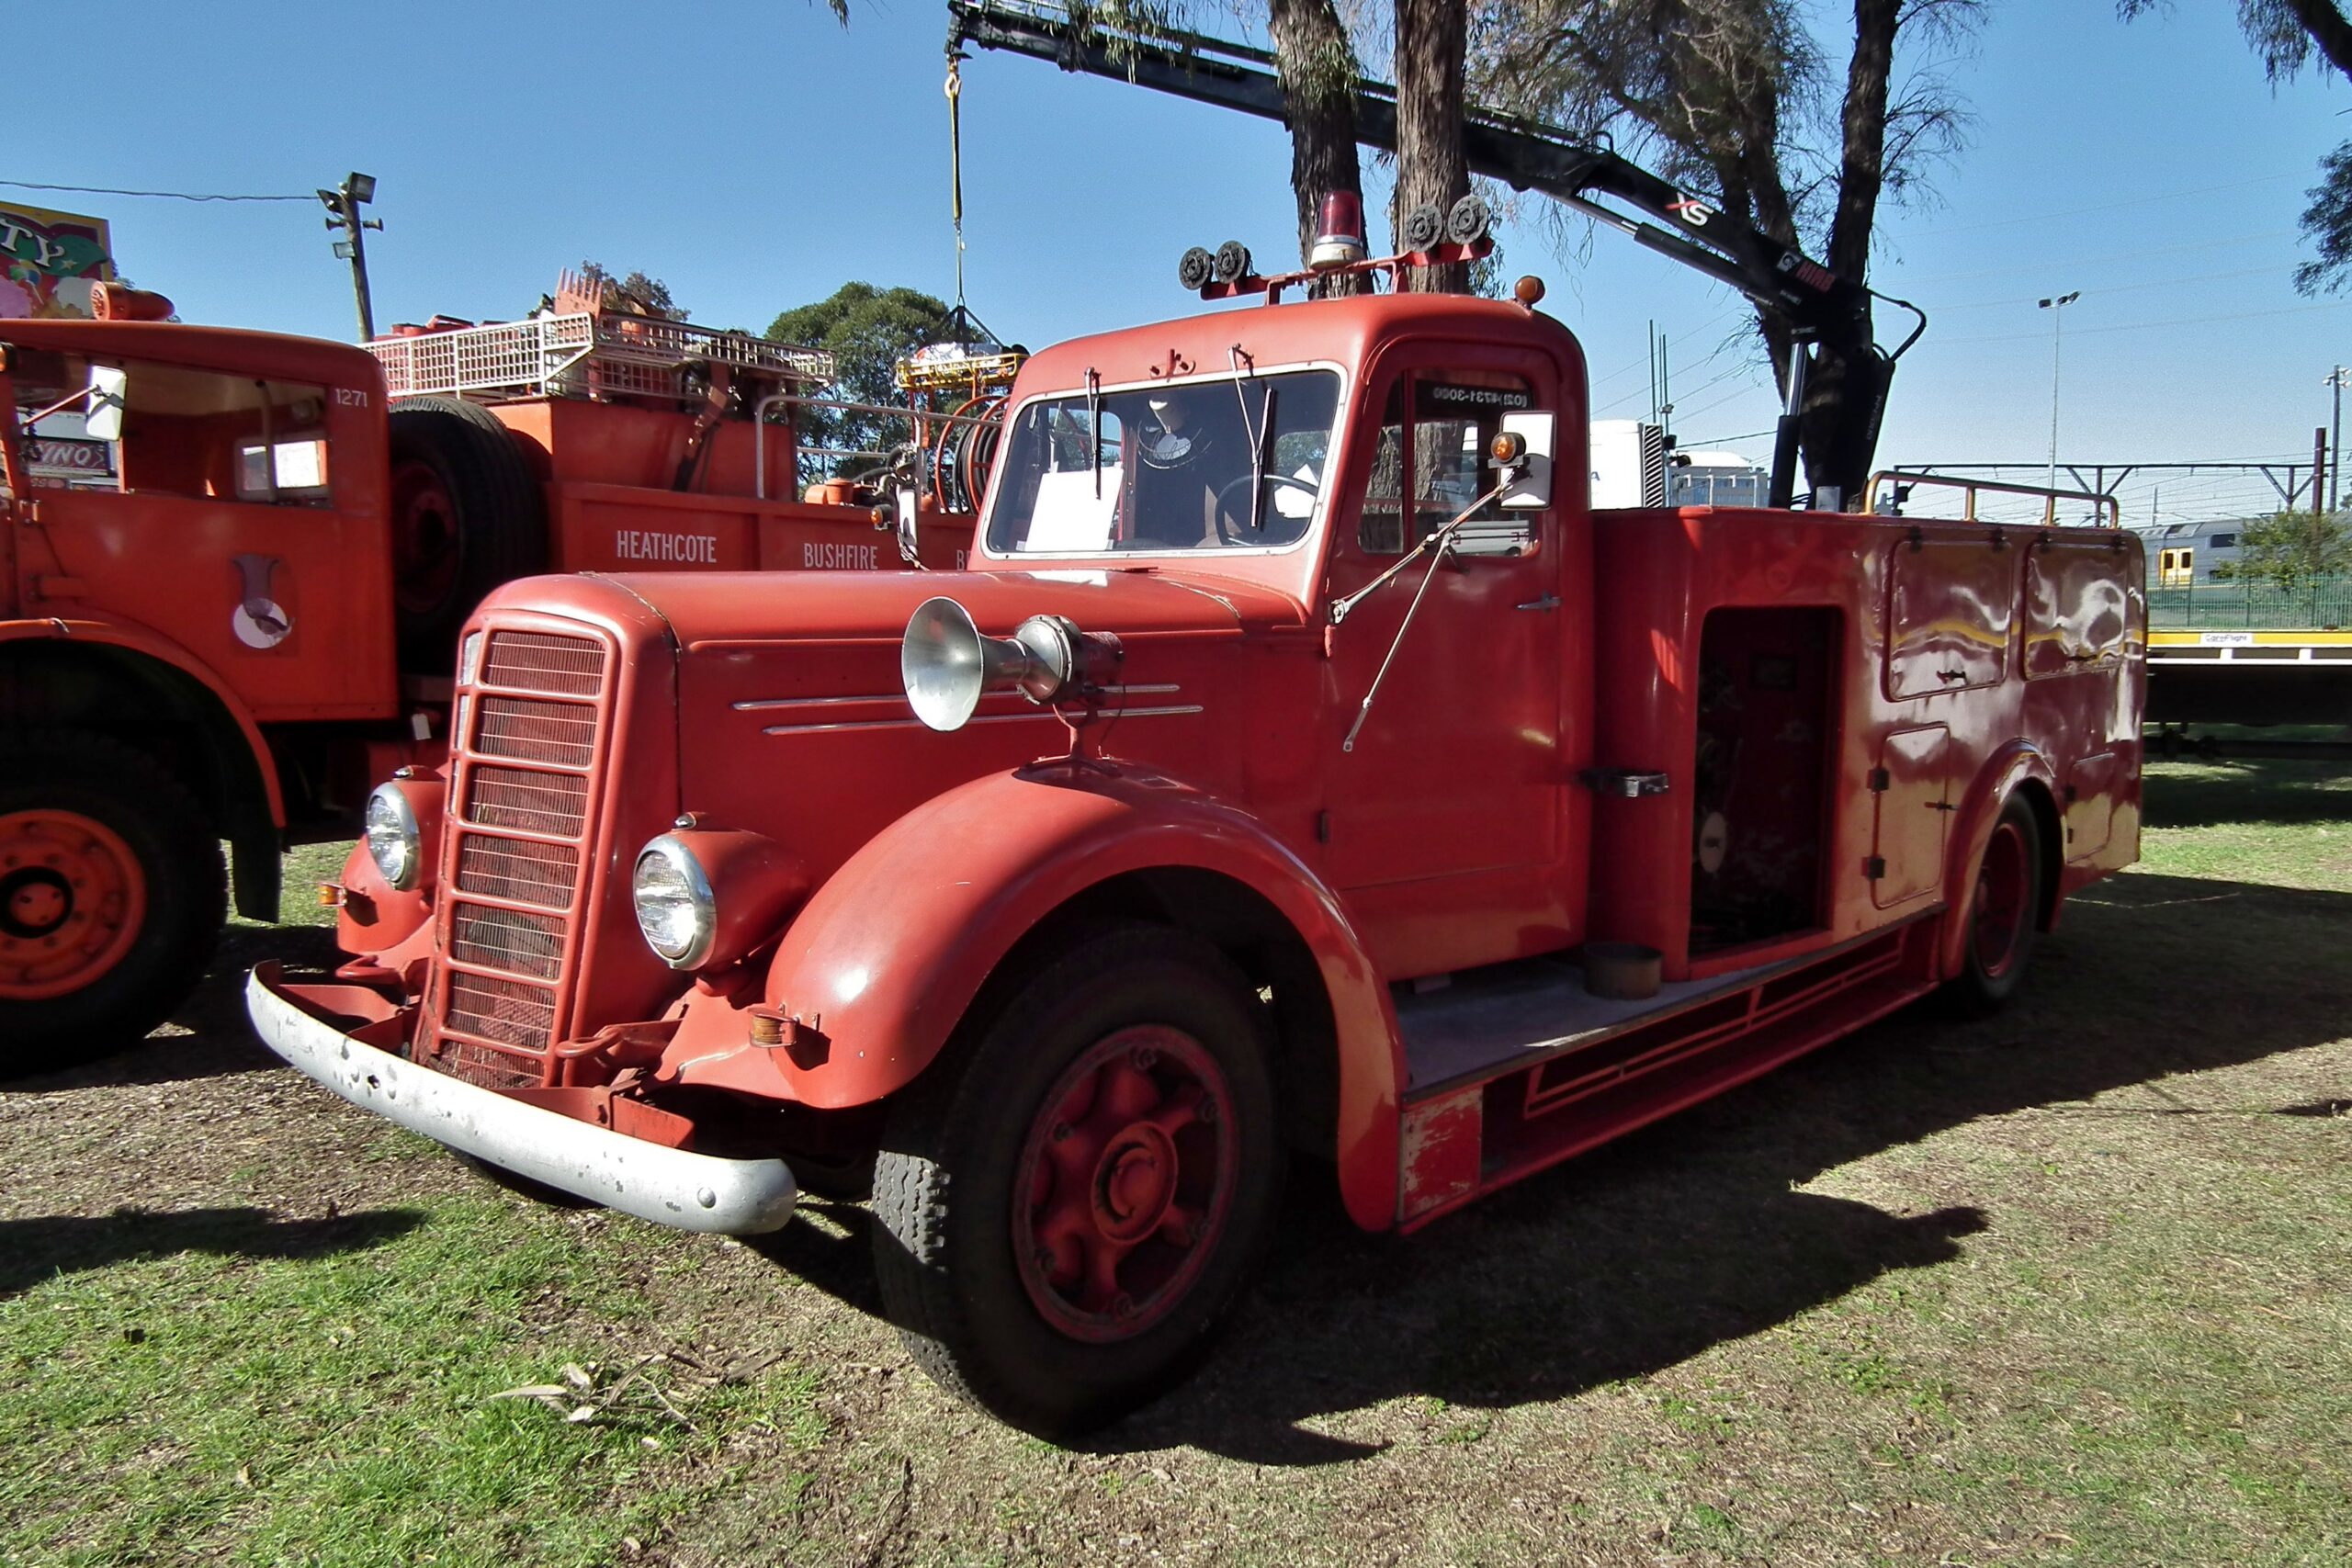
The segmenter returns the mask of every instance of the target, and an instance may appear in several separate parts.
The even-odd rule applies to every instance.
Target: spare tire
[[[404,671],[445,675],[454,668],[456,641],[463,622],[485,594],[503,582],[546,570],[548,554],[543,492],[512,435],[494,416],[480,406],[454,398],[417,397],[396,403],[389,413],[393,570],[399,664]]]

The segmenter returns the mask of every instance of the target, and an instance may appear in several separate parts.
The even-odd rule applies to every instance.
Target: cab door
[[[1583,627],[1566,628],[1560,517],[1566,485],[1544,510],[1507,510],[1492,501],[1476,507],[1446,552],[1427,554],[1354,603],[1329,634],[1325,873],[1346,895],[1387,975],[1427,975],[1563,946],[1581,917],[1582,872],[1561,875],[1573,737],[1563,733],[1563,671],[1568,641],[1584,647]],[[1581,448],[1581,411],[1562,408],[1560,371],[1548,356],[1526,350],[1404,345],[1377,360],[1361,389],[1350,461],[1328,559],[1326,605],[1362,589],[1496,485],[1486,450],[1507,412],[1554,412],[1561,452]]]
[[[22,601],[16,538],[25,518],[20,502],[29,482],[17,434],[17,402],[7,344],[0,342],[0,621],[19,615]]]
[[[18,353],[12,380],[39,518],[16,540],[29,613],[130,622],[185,648],[234,687],[259,721],[376,716],[397,705],[388,618],[381,609],[380,457],[345,435],[330,407],[334,389],[153,360],[105,364],[81,355],[51,351]],[[95,452],[102,461],[62,467],[41,457]]]

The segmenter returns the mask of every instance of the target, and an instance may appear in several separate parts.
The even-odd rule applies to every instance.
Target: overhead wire
[[[2068,337],[2158,329],[2167,327],[2215,323],[2352,308],[2352,299],[2297,307],[2199,317],[2171,319],[2104,326],[2073,327],[2066,333]],[[1942,345],[2047,341],[2050,334],[2033,333],[1965,338],[1948,338],[1939,340]]]
[[[2277,183],[2281,180],[2305,176],[2284,171],[2250,179],[2166,192],[2096,204],[2084,204],[2035,214],[1910,231],[1920,236],[1964,233],[1991,229],[2045,223],[2056,219],[2115,210]]]
[[[178,199],[194,202],[315,202],[320,198],[315,193],[300,195],[196,193],[100,187],[0,179],[0,186],[47,192]]]

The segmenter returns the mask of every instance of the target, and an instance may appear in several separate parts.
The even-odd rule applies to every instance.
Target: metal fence
[[[2147,590],[2150,626],[2160,628],[2233,627],[2251,628],[2336,629],[2352,626],[2352,577],[2321,578],[2290,591],[2254,581],[2222,581]]]

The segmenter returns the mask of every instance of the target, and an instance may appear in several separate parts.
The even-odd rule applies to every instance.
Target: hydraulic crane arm
[[[1464,150],[1471,171],[1577,207],[1650,248],[1743,292],[1783,319],[1797,337],[1849,348],[1864,345],[1870,291],[1668,184],[1608,149],[1579,143],[1557,126],[1472,107],[1464,124]],[[1286,107],[1273,56],[1265,51],[1194,33],[1123,30],[1092,21],[1082,27],[1057,7],[1018,0],[950,0],[950,51],[968,43],[1051,62],[1063,69],[1113,78],[1277,121],[1286,118]],[[1398,115],[1393,86],[1359,79],[1355,108],[1357,137],[1365,145],[1394,152]],[[1660,221],[1640,222],[1597,203],[1595,197],[1613,197]]]

